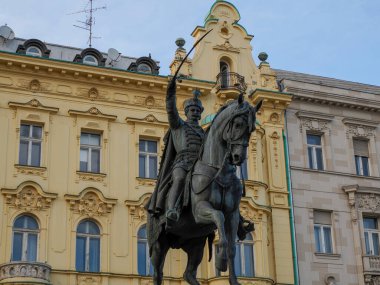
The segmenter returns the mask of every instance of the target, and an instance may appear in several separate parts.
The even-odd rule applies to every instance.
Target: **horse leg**
[[[226,228],[228,244],[227,248],[228,254],[229,281],[230,285],[240,285],[240,284],[237,280],[237,278],[234,265],[234,261],[236,253],[236,249],[235,245],[237,232],[239,223],[239,210],[235,210],[226,221]]]
[[[183,276],[184,280],[188,282],[189,284],[194,285],[200,285],[196,278],[197,273],[197,269],[201,262],[203,257],[204,248],[206,239],[202,238],[197,240],[196,244],[191,242],[182,247],[185,252],[187,253],[188,259],[187,266]]]
[[[223,212],[215,209],[213,207],[208,201],[198,201],[196,205],[194,212],[194,216],[196,223],[206,224],[213,223],[216,225],[219,233],[219,242],[218,244],[219,248],[219,252],[216,257],[216,268],[224,273],[227,269],[227,255],[226,250],[227,244],[227,240],[225,232],[225,220]]]
[[[167,253],[169,249],[169,245],[167,239],[166,240],[165,234],[161,234],[161,235],[157,242],[154,243],[152,247],[152,253],[151,260],[153,267],[154,270],[153,275],[153,284],[156,285],[160,285],[162,284],[163,276],[163,269],[166,256]]]

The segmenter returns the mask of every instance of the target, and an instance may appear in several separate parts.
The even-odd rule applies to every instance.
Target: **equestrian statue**
[[[249,139],[251,134],[255,129],[256,114],[261,106],[261,102],[254,107],[244,100],[244,95],[240,94],[239,99],[235,100],[224,106],[219,110],[206,132],[200,127],[199,122],[203,108],[198,92],[194,92],[194,97],[185,101],[184,105],[186,120],[180,118],[176,105],[176,83],[181,64],[168,85],[166,100],[166,106],[170,129],[164,138],[165,147],[161,161],[156,187],[146,207],[148,211],[147,231],[150,256],[154,271],[153,276],[154,285],[161,285],[163,280],[163,270],[166,254],[170,248],[180,248],[188,254],[188,262],[183,277],[190,285],[200,285],[196,278],[197,269],[203,257],[204,248],[207,240],[209,248],[209,261],[212,256],[212,245],[217,229],[219,234],[219,250],[215,259],[215,264],[217,269],[224,272],[229,268],[229,281],[231,285],[239,285],[234,269],[235,243],[237,238],[243,240],[246,234],[254,229],[253,224],[243,219],[239,212],[239,204],[244,191],[242,183],[236,175],[236,167],[242,164],[246,158]],[[208,33],[196,43],[184,59],[182,64],[194,48]]]

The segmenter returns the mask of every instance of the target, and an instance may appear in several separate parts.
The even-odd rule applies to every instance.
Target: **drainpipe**
[[[299,285],[299,273],[298,262],[297,251],[295,231],[294,211],[293,206],[293,197],[291,181],[291,174],[289,164],[289,151],[287,138],[285,134],[284,129],[282,133],[283,134],[284,148],[285,156],[286,170],[287,186],[289,195],[288,196],[288,201],[290,208],[289,212],[290,216],[291,237],[292,245],[293,266],[294,276],[294,283],[295,285]],[[286,111],[285,109],[285,127],[287,131]]]

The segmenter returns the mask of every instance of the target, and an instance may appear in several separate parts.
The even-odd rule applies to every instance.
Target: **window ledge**
[[[79,180],[97,182],[104,183],[107,176],[107,175],[103,173],[87,172],[77,171],[76,173]]]
[[[46,167],[42,167],[25,165],[15,164],[14,166],[16,170],[16,173],[19,174],[33,175],[40,176],[44,178],[47,171],[47,169]]]
[[[145,186],[155,186],[157,181],[157,179],[148,178],[140,177],[136,177],[137,181],[138,181],[138,185]]]
[[[314,255],[320,258],[329,259],[339,259],[341,258],[341,254],[329,253],[323,253],[315,252]]]

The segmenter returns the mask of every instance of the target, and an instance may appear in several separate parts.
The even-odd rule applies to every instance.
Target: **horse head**
[[[235,165],[241,165],[247,157],[247,149],[249,141],[251,134],[256,128],[255,124],[256,120],[256,115],[262,104],[261,100],[256,106],[252,106],[247,102],[243,100],[243,96],[241,94],[238,100],[236,100],[232,103],[226,108],[230,114],[224,126],[223,135],[223,139],[226,143],[229,156],[229,163]]]

